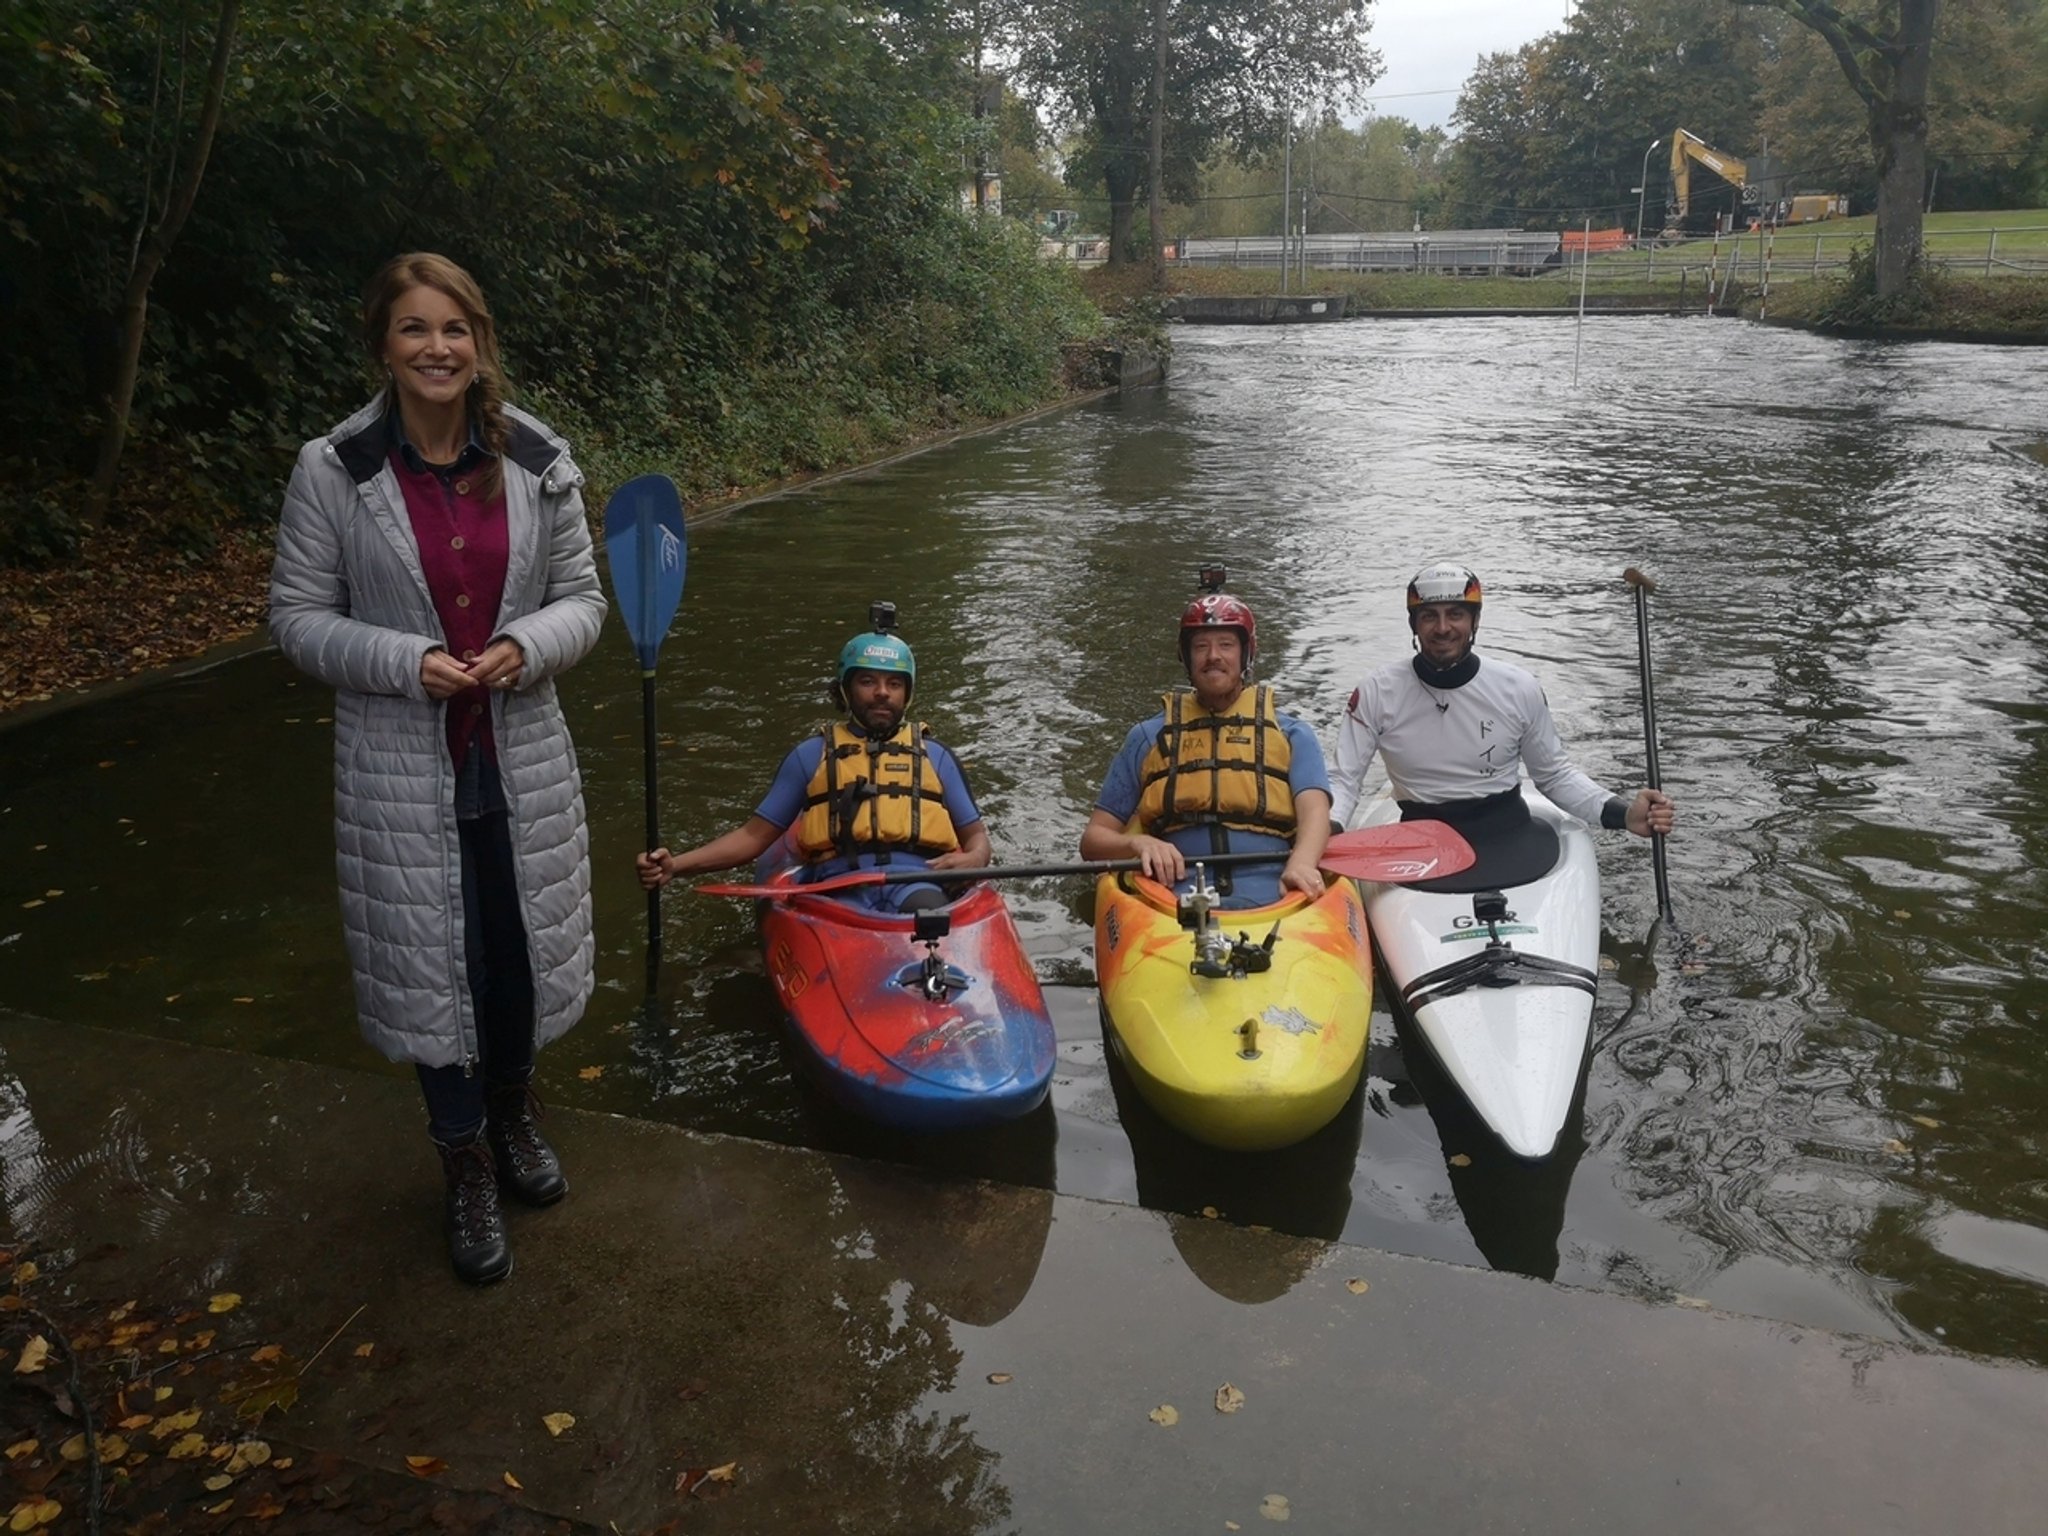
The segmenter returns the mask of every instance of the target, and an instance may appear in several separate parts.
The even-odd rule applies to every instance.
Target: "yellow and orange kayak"
[[[1372,963],[1364,910],[1353,881],[1336,879],[1314,903],[1295,893],[1270,906],[1212,914],[1249,966],[1209,963],[1225,975],[1197,974],[1197,934],[1181,920],[1172,890],[1141,875],[1102,877],[1096,902],[1096,961],[1102,1001],[1115,1048],[1144,1098],[1178,1129],[1210,1145],[1233,1150],[1271,1150],[1302,1140],[1332,1120],[1350,1097],[1362,1072],[1370,1030]],[[1266,969],[1249,954],[1265,951]]]

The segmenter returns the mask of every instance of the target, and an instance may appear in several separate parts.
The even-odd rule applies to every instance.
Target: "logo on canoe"
[[[1363,937],[1360,928],[1359,908],[1353,903],[1346,902],[1344,910],[1348,934],[1354,944],[1363,944]]]
[[[769,965],[785,996],[792,1000],[800,996],[808,987],[810,979],[807,973],[799,966],[789,945],[785,942],[778,942],[769,953]]]
[[[1439,942],[1445,944],[1490,939],[1491,931],[1486,927],[1473,925],[1470,919],[1455,919],[1453,923],[1465,925],[1457,931],[1440,935]],[[1540,929],[1535,925],[1505,923],[1496,925],[1496,931],[1502,936],[1539,933]]]
[[[1320,1026],[1309,1019],[1297,1008],[1284,1008],[1274,1005],[1268,1007],[1260,1016],[1263,1023],[1290,1035],[1301,1035],[1319,1032]]]
[[[1105,916],[1104,927],[1108,947],[1113,950],[1120,945],[1120,922],[1115,908],[1111,907]]]

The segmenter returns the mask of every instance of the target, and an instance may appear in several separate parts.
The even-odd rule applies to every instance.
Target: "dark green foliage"
[[[1056,390],[1060,342],[1094,323],[1068,274],[1043,268],[1029,241],[961,214],[957,180],[971,94],[943,6],[716,5],[697,0],[369,0],[342,8],[244,0],[226,108],[195,211],[154,286],[122,495],[131,507],[185,509],[161,520],[180,545],[201,544],[220,523],[273,517],[293,449],[365,400],[375,379],[356,327],[361,282],[402,249],[438,249],[473,269],[494,304],[517,396],[572,434],[597,479],[662,467],[694,495],[844,461],[909,434],[1018,408]],[[0,390],[11,429],[0,445],[0,536],[11,558],[62,558],[69,549],[63,508],[90,462],[116,337],[114,315],[146,202],[157,207],[196,113],[190,95],[211,34],[209,0],[24,0],[0,24]]]

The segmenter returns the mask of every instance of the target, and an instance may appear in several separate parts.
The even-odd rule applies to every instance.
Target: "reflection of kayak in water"
[[[1350,880],[1333,880],[1324,896],[1313,902],[1293,892],[1276,904],[1251,909],[1184,914],[1172,890],[1141,876],[1127,875],[1099,881],[1095,917],[1097,971],[1112,1043],[1138,1091],[1166,1120],[1196,1139],[1227,1149],[1260,1150],[1289,1146],[1323,1128],[1349,1099],[1362,1069],[1370,1027],[1371,966],[1362,905]]]
[[[1009,1316],[1028,1295],[1041,1262],[1053,1222],[1054,1194],[1049,1190],[865,1162],[842,1169],[836,1179],[846,1224],[848,1258],[868,1249],[879,1268],[876,1291],[886,1291],[894,1278],[908,1282],[907,1305],[922,1304],[960,1324],[987,1328]]]
[[[1373,931],[1394,994],[1459,1091],[1507,1149],[1523,1158],[1547,1158],[1557,1145],[1585,1063],[1598,965],[1600,890],[1590,831],[1525,783],[1520,802],[1504,797],[1470,819],[1431,810],[1462,833],[1478,853],[1478,863],[1457,875],[1409,885],[1367,884],[1363,888]],[[1400,810],[1390,798],[1371,806],[1365,825],[1395,820]]]
[[[762,944],[773,984],[807,1057],[832,1096],[863,1115],[900,1129],[926,1131],[985,1124],[1028,1114],[1047,1096],[1056,1047],[1054,1029],[1029,957],[996,887],[980,883],[945,905],[914,913],[885,912],[826,894],[760,902]],[[763,884],[798,886],[801,871],[774,857],[780,845],[760,867]]]

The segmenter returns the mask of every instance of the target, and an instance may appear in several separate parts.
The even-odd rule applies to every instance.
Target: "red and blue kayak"
[[[761,933],[769,974],[800,1042],[827,1090],[847,1107],[892,1128],[931,1132],[989,1124],[1029,1114],[1047,1098],[1057,1037],[1033,967],[1002,896],[993,885],[981,882],[942,907],[898,915],[833,895],[793,896],[759,903]],[[762,884],[801,889],[800,870],[763,863]]]

